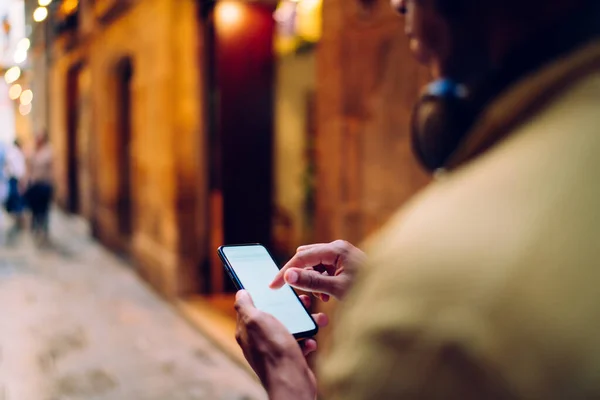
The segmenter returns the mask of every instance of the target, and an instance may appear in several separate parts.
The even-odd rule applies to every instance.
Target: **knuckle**
[[[307,263],[306,262],[306,257],[305,259],[306,253],[306,251],[304,251],[296,254],[293,258],[294,258],[301,264]]]
[[[251,315],[246,317],[244,321],[246,326],[250,329],[255,329],[260,326],[261,322],[261,316],[258,314],[254,314],[256,315]]]
[[[316,284],[315,275],[310,273],[303,273],[302,275],[304,279],[303,280],[308,288],[314,288]]]
[[[332,293],[335,297],[340,298],[342,298],[346,292],[347,287],[349,283],[347,279],[345,279],[342,277],[338,277],[338,279],[335,279],[332,283]]]
[[[334,242],[336,255],[334,266],[339,269],[344,264],[348,257],[350,252],[353,247],[350,243],[344,240],[338,240]]]
[[[285,339],[287,339],[287,337],[281,336],[276,336],[276,337],[272,339],[272,346],[270,350],[270,351],[275,357],[276,358],[280,358],[284,356],[289,349],[289,342]]]
[[[337,298],[341,298],[342,295],[344,291],[343,291],[339,282],[335,282],[332,286],[331,291],[333,296]]]
[[[339,239],[332,243],[335,247],[340,248],[346,248],[350,246],[351,246],[349,242],[345,240]]]
[[[297,246],[296,253],[298,253],[306,250],[307,246],[303,245],[298,247]]]
[[[335,242],[334,241],[336,250],[338,257],[339,258],[345,259],[346,257],[350,252],[353,247],[350,243],[344,240],[339,240]]]

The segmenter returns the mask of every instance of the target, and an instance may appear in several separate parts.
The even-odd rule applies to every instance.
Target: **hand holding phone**
[[[318,326],[293,289],[289,286],[285,285],[279,289],[272,289],[268,287],[280,270],[265,247],[259,244],[248,244],[246,245],[238,245],[222,246],[218,249],[218,253],[225,267],[228,274],[238,289],[246,289],[251,296],[257,309],[272,315],[283,324],[296,339],[302,339],[314,336],[318,331]]]

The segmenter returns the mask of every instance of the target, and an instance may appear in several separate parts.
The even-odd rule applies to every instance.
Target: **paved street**
[[[0,250],[0,400],[63,400],[88,399],[109,400],[262,399],[266,397],[258,382],[220,352],[140,280],[131,268],[88,239],[85,225],[56,213],[53,219],[53,245],[46,249],[37,248],[28,235],[22,235],[13,243],[4,244]]]

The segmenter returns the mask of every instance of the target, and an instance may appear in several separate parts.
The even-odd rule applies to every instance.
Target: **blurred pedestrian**
[[[11,232],[16,232],[22,229],[24,224],[23,215],[24,208],[23,187],[23,179],[26,173],[26,160],[19,141],[15,140],[13,144],[7,148],[5,169],[8,179],[8,195],[5,203],[4,203],[6,211],[14,217],[15,223]]]
[[[6,168],[7,160],[7,147],[5,143],[0,142],[0,204],[5,204],[8,197],[9,189],[9,181]],[[4,213],[0,212],[0,230],[3,238],[4,232]]]
[[[25,194],[25,199],[32,215],[31,228],[36,238],[42,242],[47,242],[49,239],[49,214],[54,191],[53,165],[54,161],[52,148],[47,133],[42,133],[36,139],[36,145],[29,163],[29,170],[27,176],[28,189]]]

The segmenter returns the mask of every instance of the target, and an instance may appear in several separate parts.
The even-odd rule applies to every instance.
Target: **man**
[[[0,204],[4,205],[8,197],[9,191],[9,178],[6,171],[7,153],[7,148],[6,143],[0,142]],[[4,241],[4,217],[3,212],[0,211],[0,238]]]
[[[393,2],[406,16],[411,48],[443,78],[427,88],[414,113],[413,140],[417,156],[429,170],[444,170],[439,179],[404,208],[365,246],[366,254],[343,241],[302,247],[271,284],[276,289],[284,283],[313,291],[326,301],[330,295],[344,301],[332,342],[332,351],[321,361],[316,378],[293,339],[275,319],[253,307],[251,298],[244,290],[237,294],[238,340],[246,356],[261,379],[271,399],[314,399],[318,388],[325,399],[575,399],[600,398],[600,292],[597,288],[600,270],[600,2],[584,0],[411,0]],[[316,341],[306,342],[304,352],[316,350]]]
[[[54,159],[52,147],[47,133],[43,132],[36,137],[36,144],[35,149],[29,160],[29,170],[26,179],[29,186],[24,196],[31,211],[32,215],[32,221],[31,228],[36,239],[41,244],[49,244],[49,217],[54,190],[53,179],[54,181],[53,172]]]
[[[9,179],[9,191],[5,206],[7,212],[13,215],[15,220],[15,224],[12,230],[13,234],[22,229],[24,223],[23,218],[23,214],[24,204],[21,192],[23,185],[23,179],[26,173],[26,161],[19,141],[15,140],[8,150],[6,158],[6,173]]]

